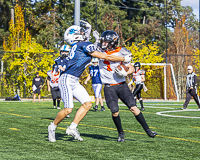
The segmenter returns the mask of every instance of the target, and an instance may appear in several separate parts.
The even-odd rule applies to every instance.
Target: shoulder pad
[[[192,72],[193,76],[197,75],[193,72],[193,74]]]
[[[119,57],[121,55],[122,56],[131,55],[132,54],[129,50],[124,47],[123,46],[119,52]]]
[[[57,57],[54,61],[56,61],[60,59],[60,57],[61,56]]]
[[[49,75],[50,77],[51,73],[51,70],[49,70],[48,72],[47,70],[47,75]]]
[[[145,75],[145,71],[144,70],[140,70],[140,75]]]

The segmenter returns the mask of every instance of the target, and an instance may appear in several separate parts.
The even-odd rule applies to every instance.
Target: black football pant
[[[141,91],[143,88],[143,83],[139,83],[141,84],[137,84],[135,90],[134,88],[133,94],[135,98],[136,95],[141,105],[141,108],[145,108],[143,106],[143,100],[139,100],[141,99]],[[135,101],[136,104],[136,99],[134,98],[134,99]]]
[[[191,97],[192,95],[194,99],[199,108],[200,108],[200,104],[199,97],[197,93],[197,88],[196,87],[192,89],[187,89],[186,92],[186,99],[184,104],[183,105],[184,108],[187,108],[189,101],[190,103]]]

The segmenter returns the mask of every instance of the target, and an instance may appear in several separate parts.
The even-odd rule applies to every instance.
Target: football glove
[[[83,26],[88,27],[86,28],[91,28],[91,25],[87,22],[83,20],[80,20],[80,24]]]
[[[115,72],[119,75],[125,77],[123,76],[127,76],[127,73],[123,67],[121,65],[121,69],[120,71],[117,67],[115,70]]]
[[[131,60],[131,55],[126,55],[124,58],[124,62],[130,62]]]
[[[143,84],[143,88],[144,92],[147,92],[148,89],[147,88],[145,85],[146,84]]]
[[[133,82],[133,80],[131,80],[128,84],[129,87]]]
[[[101,39],[99,38],[99,34],[97,30],[94,30],[93,33],[94,38],[97,40]]]

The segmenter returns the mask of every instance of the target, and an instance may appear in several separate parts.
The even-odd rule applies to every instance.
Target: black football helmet
[[[108,31],[104,31],[101,35],[100,39],[101,49],[104,51],[109,50],[107,49],[111,50],[115,50],[118,44],[119,38],[118,34],[114,31],[110,30],[106,30]],[[104,42],[108,42],[108,45],[107,46],[103,46],[102,43]]]
[[[138,67],[141,68],[141,66],[140,62],[136,62],[135,64],[134,62],[134,68]]]

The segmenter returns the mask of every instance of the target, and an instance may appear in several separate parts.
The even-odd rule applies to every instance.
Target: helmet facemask
[[[100,38],[101,42],[100,40],[102,50],[105,51],[110,51],[115,50],[118,44],[119,37],[117,33],[113,31],[109,30],[104,32],[103,32]]]

